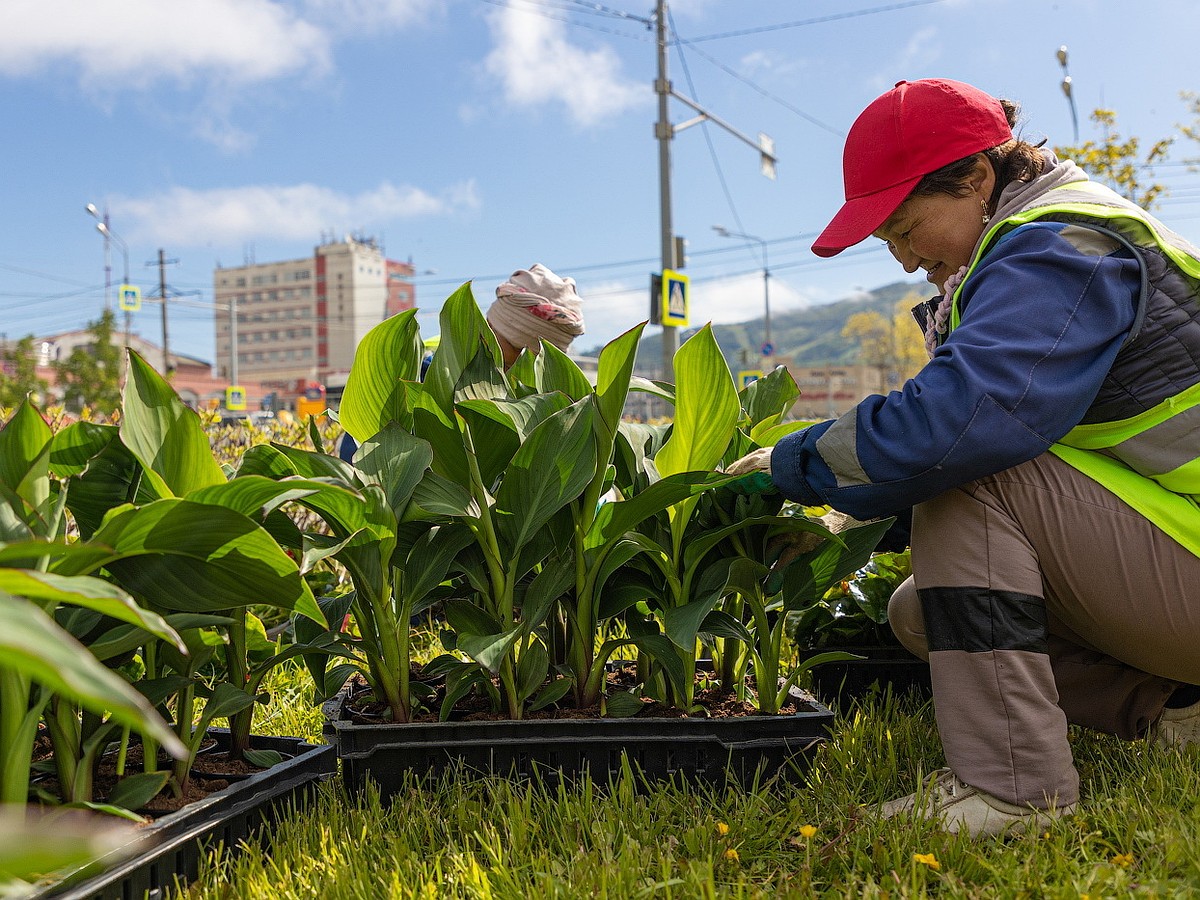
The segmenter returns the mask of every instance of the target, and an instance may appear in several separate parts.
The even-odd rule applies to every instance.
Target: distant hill
[[[897,301],[914,291],[924,297],[929,287],[918,282],[896,282],[871,290],[864,296],[772,314],[772,335],[776,357],[789,357],[795,365],[851,364],[856,361],[857,345],[841,336],[841,331],[849,317],[858,312],[875,311],[888,316]],[[732,370],[743,368],[741,351],[745,350],[752,367],[761,357],[760,350],[763,333],[763,321],[761,317],[741,323],[714,325],[714,334]],[[636,369],[637,374],[652,375],[659,368],[662,355],[662,338],[658,332],[641,340]],[[680,334],[680,345],[698,329],[689,328]]]

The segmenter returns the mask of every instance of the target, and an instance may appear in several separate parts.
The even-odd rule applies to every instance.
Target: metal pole
[[[764,356],[768,363],[768,367],[772,367],[774,351],[772,338],[769,289],[770,276],[767,245],[765,240],[761,242],[763,257],[764,301]],[[770,352],[765,352],[765,347],[771,347]]]
[[[229,307],[230,321],[230,366],[231,384],[239,385],[238,358],[238,337],[237,314],[237,299],[236,294],[231,294]]]
[[[1072,120],[1074,140],[1075,145],[1079,145],[1079,133],[1077,112],[1073,94],[1073,82],[1068,70],[1068,48],[1064,44],[1058,48],[1056,55],[1064,76],[1060,86],[1069,102]]]
[[[657,70],[655,89],[658,99],[658,118],[655,131],[659,153],[660,218],[661,257],[663,269],[675,269],[670,178],[670,142],[674,136],[669,117],[669,102],[671,87],[667,75],[667,42],[666,27],[667,5],[666,0],[657,0],[656,14]],[[662,327],[662,357],[663,379],[667,382],[673,380],[673,358],[679,345],[677,328],[664,323]]]
[[[168,375],[169,361],[168,332],[167,289],[165,278],[165,252],[161,247],[158,252],[158,260],[160,280],[162,334],[162,358],[163,364],[162,373],[165,379]]]

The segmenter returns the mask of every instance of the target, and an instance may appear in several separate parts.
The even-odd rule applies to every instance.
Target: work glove
[[[741,457],[726,467],[725,472],[730,475],[741,475],[742,477],[728,485],[731,490],[744,495],[776,493],[777,489],[770,475],[772,446],[759,448]]]
[[[767,561],[770,566],[770,571],[765,584],[765,589],[768,596],[778,593],[782,586],[785,571],[789,565],[799,557],[816,549],[827,539],[823,536],[809,532],[795,532],[778,536],[771,540],[767,547]],[[818,518],[819,522],[835,535],[854,527],[867,524],[839,511],[833,510]]]

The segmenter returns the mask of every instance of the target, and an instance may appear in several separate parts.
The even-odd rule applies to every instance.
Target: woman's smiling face
[[[969,264],[976,244],[982,235],[985,225],[983,217],[987,209],[985,203],[995,182],[990,165],[981,160],[968,182],[964,184],[962,197],[942,193],[927,195],[911,194],[873,234],[886,243],[893,255],[909,274],[923,268],[927,273],[927,281],[939,287],[961,267]]]

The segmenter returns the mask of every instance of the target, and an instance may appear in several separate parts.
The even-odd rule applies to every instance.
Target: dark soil
[[[712,684],[702,673],[697,673],[697,684],[709,684],[694,693],[694,701],[704,711],[690,713],[643,696],[644,707],[633,718],[675,719],[696,717],[713,718],[756,716],[763,714],[751,702],[739,700],[734,692]],[[351,697],[346,706],[346,714],[355,724],[379,724],[388,722],[386,705],[374,700],[361,676],[357,676],[351,687]],[[489,698],[473,692],[456,704],[449,717],[449,721],[505,721],[511,719],[507,713],[492,711]],[[526,712],[524,720],[602,719],[599,705],[582,708],[569,706],[569,693],[557,707]],[[636,666],[629,664],[609,671],[607,678],[610,691],[626,691],[637,686]],[[420,710],[413,718],[413,723],[437,723],[444,691],[440,684],[431,684],[438,692],[427,708]],[[781,709],[780,714],[789,715],[801,711],[801,704],[792,699]],[[413,680],[421,680],[420,671],[414,667]]]
[[[227,752],[213,750],[216,741],[209,741],[199,752],[193,763],[187,785],[181,796],[177,797],[169,785],[147,804],[136,811],[152,818],[170,813],[228,787],[232,780],[255,774],[263,770],[244,761],[229,760]],[[103,801],[118,781],[116,770],[116,753],[109,753],[101,758],[93,783],[93,793],[97,801]],[[130,744],[125,759],[125,776],[142,772],[143,750],[140,744]],[[59,783],[57,777],[49,777],[39,782],[39,787],[53,795],[59,795]],[[170,769],[173,760],[164,757],[159,760],[160,771]]]

